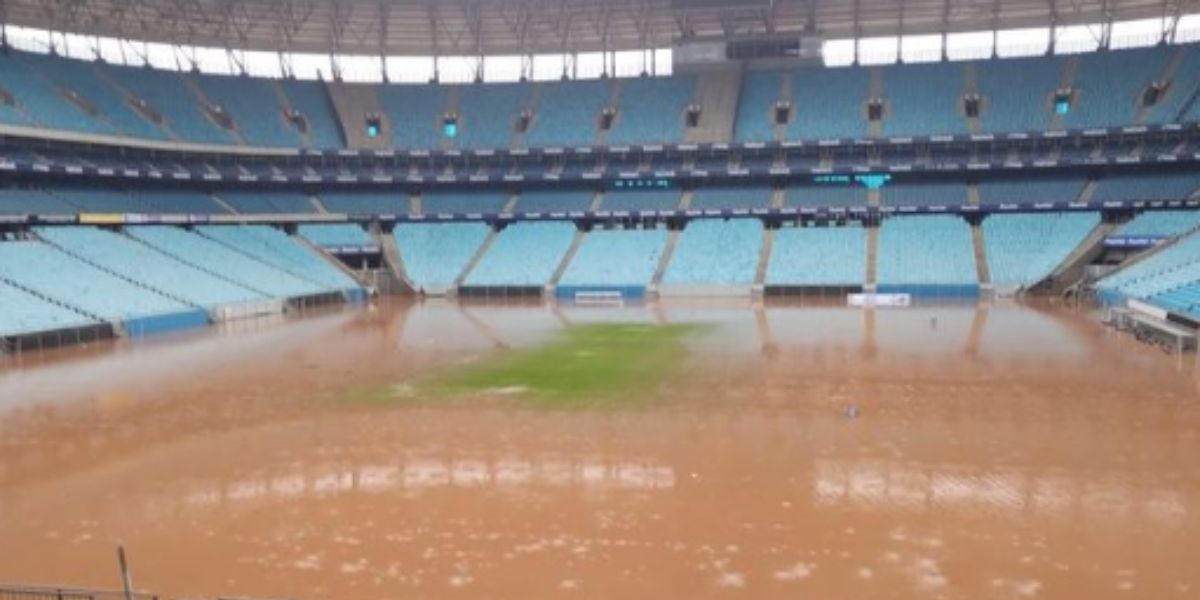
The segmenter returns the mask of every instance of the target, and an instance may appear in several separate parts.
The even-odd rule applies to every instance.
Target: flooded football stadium
[[[625,307],[428,303],[396,304],[7,358],[0,365],[0,581],[119,588],[115,548],[126,547],[136,587],[170,597],[229,596],[296,599],[487,598],[1194,598],[1200,591],[1195,552],[1200,543],[1200,381],[1193,356],[1175,357],[1102,329],[1088,310],[1062,306],[995,303],[870,310],[833,306],[666,303]],[[437,379],[551,344],[567,330],[594,323],[697,325],[681,333],[662,378],[639,376],[604,403],[531,401],[535,390],[520,383],[468,392],[430,392]],[[588,362],[586,348],[562,359]]]

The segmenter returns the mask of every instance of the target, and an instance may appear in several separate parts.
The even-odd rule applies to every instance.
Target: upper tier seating
[[[522,193],[515,208],[516,212],[539,213],[568,212],[572,211],[581,212],[589,210],[596,194],[590,191],[575,191],[526,191]]]
[[[932,182],[928,183],[912,183],[891,185],[880,189],[881,203],[885,205],[902,206],[958,206],[965,205],[968,199],[966,186],[959,182]]]
[[[678,209],[681,199],[681,193],[676,190],[613,190],[605,192],[600,207],[601,211],[648,211],[652,210],[671,211]]]
[[[864,284],[866,276],[867,247],[866,230],[857,224],[841,227],[783,227],[776,231],[766,275],[766,284],[773,285],[816,286],[855,286]]]
[[[519,222],[508,226],[498,236],[487,252],[469,275],[464,284],[470,286],[543,286],[547,284],[571,244],[576,232],[575,226],[569,222]]]
[[[59,86],[72,89],[100,112],[97,118],[105,120],[113,125],[118,133],[133,137],[153,139],[167,139],[166,133],[160,128],[139,115],[131,108],[123,94],[116,88],[100,77],[93,62],[76,60],[65,60],[51,56],[25,53],[16,56],[21,60],[31,65]]]
[[[193,79],[208,101],[220,107],[233,119],[235,126],[249,145],[273,147],[302,147],[303,140],[298,131],[287,123],[279,97],[270,81],[265,79],[237,76],[203,75],[192,75]]]
[[[982,227],[991,282],[995,284],[1028,287],[1036,284],[1051,274],[1100,222],[1100,215],[1095,212],[1026,214],[993,214],[984,219]]]
[[[410,210],[408,194],[402,193],[368,192],[327,192],[320,195],[320,201],[329,212],[341,214],[358,215],[387,214],[408,214]]]
[[[1200,174],[1182,172],[1153,174],[1112,176],[1097,181],[1091,199],[1095,202],[1103,202],[1119,200],[1178,200],[1188,198],[1200,188]]]
[[[32,241],[0,242],[0,279],[4,279],[104,320],[118,320],[134,317],[159,315],[187,311],[188,306],[147,289],[140,287],[71,257],[48,244]]]
[[[1090,128],[1116,126],[1133,123],[1137,114],[1145,88],[1160,75],[1174,48],[1164,46],[1159,47],[1081,54],[1079,67],[1072,86],[1076,91],[1076,99],[1070,111],[1062,118],[1066,128]]]
[[[773,191],[769,188],[713,187],[697,188],[693,193],[690,205],[690,209],[738,209],[769,208]]]
[[[773,141],[775,137],[774,108],[780,100],[784,74],[778,71],[763,71],[749,70],[744,74],[740,101],[735,124],[735,141],[740,142],[763,141]]]
[[[891,66],[882,69],[887,108],[882,130],[885,136],[917,136],[933,134],[967,134],[967,121],[960,107],[960,101],[965,91],[964,66],[959,63],[934,63]]]
[[[444,290],[454,284],[489,233],[490,227],[483,223],[442,223],[438,224],[408,223],[397,224],[393,232],[409,277],[417,286],[431,291]]]
[[[73,214],[78,212],[78,207],[56,196],[39,189],[21,188],[0,188],[0,214]]]
[[[608,144],[615,145],[678,143],[682,141],[684,129],[684,112],[691,100],[695,86],[695,77],[690,75],[678,75],[671,78],[630,79],[621,81],[620,106],[617,117],[608,135]]]
[[[699,220],[690,222],[680,234],[673,254],[662,280],[664,284],[707,284],[746,285],[753,284],[763,242],[763,230],[761,222],[756,219],[735,219],[727,221]]]
[[[0,312],[0,337],[19,335],[23,334],[64,329],[83,326],[94,323],[92,319],[61,306],[51,303],[23,290],[0,281],[0,304],[3,308]]]
[[[51,193],[66,202],[78,207],[80,212],[107,213],[140,213],[151,212],[147,206],[125,191],[95,186],[87,187],[62,186],[50,189]]]
[[[1200,211],[1192,210],[1165,210],[1161,211],[1147,211],[1140,214],[1120,228],[1116,233],[1120,235],[1133,236],[1173,236],[1187,232],[1200,226]]]
[[[323,247],[350,246],[366,246],[374,243],[370,235],[360,225],[351,223],[343,224],[301,224],[298,228],[299,233],[315,245]]]
[[[983,97],[983,105],[980,118],[981,130],[986,133],[1000,133],[1044,130],[1050,126],[1052,96],[1058,87],[1064,72],[1064,57],[1018,58],[975,62],[975,68],[978,93]]]
[[[794,72],[792,97],[794,117],[788,128],[787,139],[866,137],[868,132],[865,106],[870,93],[870,78],[868,68],[811,68]]]
[[[595,145],[598,119],[608,102],[611,91],[609,81],[576,81],[540,83],[534,118],[526,135],[526,145],[530,147],[574,147]]]
[[[52,244],[144,286],[197,306],[207,308],[262,298],[260,294],[183,263],[126,236],[94,228],[84,227],[37,228],[38,235]]]
[[[879,234],[879,245],[877,259],[877,280],[880,285],[973,285],[978,284],[971,231],[967,222],[957,216],[935,215],[923,217],[896,217],[883,220]]]
[[[643,230],[593,230],[587,235],[559,283],[560,286],[645,286],[651,282],[669,234],[663,229]]]
[[[288,192],[254,191],[217,191],[217,196],[242,214],[306,214],[316,212],[309,198],[303,194]]]
[[[981,204],[1056,202],[1073,202],[1078,199],[1084,183],[1083,178],[1072,176],[1054,176],[1050,177],[1027,177],[986,180],[977,185]]]
[[[234,138],[208,118],[179,73],[150,69],[97,64],[97,68],[104,69],[110,78],[145,102],[154,110],[162,115],[167,126],[181,139],[192,142],[218,144],[235,144]]]
[[[225,209],[213,201],[209,195],[198,191],[170,189],[172,190],[145,190],[138,193],[136,197],[142,206],[152,213],[167,214],[205,214],[228,213]]]
[[[446,86],[426,85],[409,85],[389,84],[377,87],[377,95],[380,107],[387,117],[391,130],[393,143],[396,147],[436,149],[442,147],[445,137],[442,133],[442,119],[448,110],[448,90]]]
[[[323,83],[310,81],[284,80],[278,83],[282,88],[291,108],[299,113],[306,121],[311,142],[309,145],[316,148],[340,148],[344,145],[334,108]]]
[[[0,53],[0,86],[13,95],[20,109],[0,111],[0,118],[5,118],[8,123],[18,125],[38,125],[49,128],[71,130],[101,134],[113,134],[117,132],[107,121],[91,117],[57,90],[55,85],[17,57],[6,53]]]
[[[1200,85],[1200,46],[1191,45],[1172,49],[1185,53],[1176,71],[1165,96],[1146,111],[1147,122],[1159,124],[1181,122],[1184,115],[1180,114],[1184,109],[1188,100]],[[1154,74],[1151,80],[1158,79],[1158,74]]]
[[[240,286],[274,298],[288,298],[314,295],[322,292],[324,288],[312,282],[272,266],[256,258],[199,234],[170,226],[140,226],[126,229],[126,234],[140,240],[177,259],[228,280]]]
[[[502,211],[509,199],[506,194],[499,192],[471,192],[459,193],[431,192],[422,195],[422,209],[425,214],[440,213],[461,213],[465,214],[478,213],[498,213]]]
[[[808,207],[863,207],[867,206],[868,189],[858,185],[837,185],[831,184],[787,188],[785,192],[784,206],[791,208]]]
[[[514,135],[516,118],[526,104],[529,92],[529,86],[523,84],[505,83],[504,84],[474,85],[459,86],[459,96],[458,111],[460,118],[457,145],[463,148],[506,148],[510,146]]]
[[[264,225],[243,225],[239,226],[203,226],[196,228],[200,234],[223,243],[279,270],[311,282],[324,291],[341,291],[355,289],[360,286],[353,279],[280,230]]]

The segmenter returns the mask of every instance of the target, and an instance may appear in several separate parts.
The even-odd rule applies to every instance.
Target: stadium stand
[[[559,283],[560,289],[599,287],[641,289],[650,283],[658,264],[668,236],[666,229],[623,230],[592,230],[584,240]]]
[[[534,117],[526,137],[526,145],[532,147],[574,147],[595,145],[597,124],[602,111],[606,106],[611,92],[609,82],[602,81],[565,82],[541,83]]]
[[[571,191],[526,191],[521,194],[516,206],[516,212],[534,212],[545,213],[575,211],[588,211],[595,195],[590,191]]]
[[[865,281],[866,276],[867,248],[866,229],[856,224],[839,227],[784,227],[776,230],[765,279],[766,285],[789,286],[861,286]]]
[[[121,234],[88,227],[43,227],[36,230],[39,237],[73,255],[84,259],[102,268],[147,288],[184,301],[192,305],[207,308],[263,298],[260,294],[185,264]]]
[[[980,182],[978,188],[981,204],[1020,203],[1051,202],[1073,202],[1080,196],[1084,183],[1082,178],[1070,176],[1052,176],[1050,177],[1012,177],[1001,179],[991,179]]]
[[[805,69],[793,73],[793,108],[795,115],[787,130],[787,139],[837,138],[844,137],[866,137],[868,133],[865,105],[868,99],[870,87],[869,69],[852,67],[851,68]]]
[[[395,214],[407,214],[409,210],[409,199],[407,194],[380,192],[327,192],[320,195],[320,200],[327,210],[333,213],[356,215]]]
[[[785,192],[784,206],[795,208],[806,207],[867,207],[868,191],[865,187],[854,185],[818,185],[816,186],[799,186],[788,188]]]
[[[1192,230],[1200,226],[1200,211],[1170,210],[1143,212],[1121,227],[1116,233],[1120,235],[1131,236],[1175,236]]]
[[[676,210],[679,206],[681,198],[680,192],[676,190],[613,190],[605,193],[600,206],[600,210],[607,211],[624,211],[657,210],[669,211]]]
[[[672,78],[654,79],[632,79],[621,82],[620,106],[617,118],[607,137],[610,145],[678,143],[682,141],[684,128],[684,112],[691,99],[695,86],[695,76],[678,75]]]
[[[42,190],[31,188],[0,188],[0,214],[20,215],[33,214],[72,214],[78,211],[78,207],[57,196],[49,194]]]
[[[397,147],[406,148],[440,148],[444,139],[441,128],[441,119],[446,115],[448,100],[448,90],[445,86],[384,84],[378,87],[377,94],[380,106],[390,123],[393,144]]]
[[[986,133],[995,133],[1045,130],[1050,124],[1052,97],[1063,75],[1065,61],[1064,57],[1038,57],[990,60],[974,63],[978,90],[984,102],[980,117],[981,130]]]
[[[469,261],[488,235],[491,227],[482,223],[417,224],[401,223],[394,228],[393,234],[400,249],[408,275],[416,285],[428,292],[435,293],[448,290],[456,281]]]
[[[1200,188],[1200,174],[1183,172],[1178,173],[1111,176],[1095,182],[1095,189],[1091,197],[1092,201],[1103,202],[1117,200],[1176,200],[1188,198]]]
[[[127,192],[98,186],[56,186],[49,191],[62,200],[77,207],[80,212],[109,213],[135,213],[150,212],[148,208]]]
[[[322,291],[344,291],[357,289],[359,285],[353,279],[298,243],[283,232],[270,226],[260,225],[225,226],[198,226],[197,232],[295,277],[311,282]]]
[[[458,193],[432,192],[422,195],[422,211],[428,214],[437,213],[460,213],[464,214],[477,213],[498,213],[503,210],[509,199],[507,193],[494,191],[481,193],[473,192]]]
[[[149,190],[136,193],[137,202],[149,212],[161,214],[206,214],[227,213],[228,211],[221,207],[207,194],[201,192],[186,190],[172,189],[168,190]]]
[[[283,147],[302,147],[303,140],[298,131],[289,125],[285,118],[283,108],[269,80],[242,76],[192,75],[193,79],[208,100],[220,107],[231,117],[238,131],[254,146]]]
[[[11,119],[10,123],[20,125],[38,125],[53,129],[71,130],[101,134],[113,134],[117,132],[107,121],[90,117],[80,106],[73,103],[54,86],[56,85],[14,55],[0,52],[0,85],[15,97],[20,109],[0,112],[0,116]]]
[[[1184,46],[1173,50],[1185,53],[1173,77],[1169,82],[1165,97],[1160,98],[1156,103],[1147,110],[1147,122],[1159,124],[1180,122],[1180,114],[1185,108],[1194,91],[1200,86],[1200,48],[1193,46]]]
[[[1200,288],[1200,237],[1194,235],[1182,239],[1177,243],[1139,262],[1121,270],[1103,279],[1096,285],[1102,296],[1111,301],[1120,297],[1131,297],[1152,302],[1170,310],[1200,317],[1200,306],[1196,293]]]
[[[458,111],[460,118],[457,145],[463,148],[506,148],[510,146],[514,135],[516,118],[525,104],[529,93],[529,85],[506,83],[505,84],[473,85],[459,86],[459,98]]]
[[[1100,214],[1093,212],[1030,214],[995,214],[985,218],[982,225],[991,283],[998,285],[1028,287],[1036,284],[1051,274],[1100,222]]]
[[[0,313],[0,337],[12,336],[80,327],[95,323],[93,319],[62,306],[50,302],[33,294],[0,281],[0,306],[5,307]]]
[[[978,280],[974,258],[973,243],[970,228],[964,220],[956,216],[935,215],[924,217],[903,216],[885,219],[880,227],[877,261],[878,284],[880,291],[900,291],[917,294],[947,292],[952,293],[977,291]]]
[[[245,214],[306,214],[316,212],[309,198],[303,194],[287,192],[261,191],[219,191],[216,195],[240,213]]]
[[[359,224],[347,223],[345,224],[301,224],[298,228],[298,233],[317,246],[326,247],[349,246],[366,246],[374,243],[370,235]]]
[[[269,265],[243,252],[199,234],[170,226],[142,226],[127,228],[127,234],[180,261],[212,274],[219,274],[222,278],[271,298],[291,298],[315,295],[324,291],[321,286]]]
[[[881,203],[887,205],[912,206],[960,206],[967,203],[967,188],[960,182],[949,182],[911,183],[887,186],[880,189]]]
[[[967,121],[959,105],[965,90],[963,65],[958,63],[934,63],[890,66],[882,69],[887,108],[882,130],[885,136],[912,136],[938,134],[958,134],[967,133]]]
[[[575,226],[571,222],[514,223],[504,229],[463,283],[468,286],[501,287],[543,286],[547,284],[573,240],[576,232]]]
[[[150,69],[98,64],[97,68],[105,70],[110,78],[146,103],[154,111],[161,114],[167,126],[180,138],[191,142],[215,144],[229,144],[236,143],[235,139],[208,118],[179,73]]]
[[[310,146],[318,148],[342,148],[344,144],[331,101],[323,83],[318,82],[291,80],[285,80],[278,82],[282,89],[291,109],[297,112],[306,123],[311,141]]]
[[[775,137],[774,108],[780,99],[783,82],[783,74],[776,70],[765,71],[756,70],[747,72],[744,76],[740,102],[735,124],[735,142],[773,141]]]
[[[187,311],[188,306],[78,260],[45,243],[38,241],[0,242],[0,278],[100,320],[122,320],[135,317],[162,315]]]
[[[1082,129],[1125,125],[1134,122],[1145,88],[1159,75],[1173,50],[1165,45],[1160,47],[1132,49],[1115,52],[1088,53],[1081,56],[1078,70],[1072,88],[1075,92],[1076,98],[1071,109],[1063,118],[1064,127]]]
[[[689,209],[740,209],[769,208],[773,191],[769,188],[719,187],[697,188],[693,193]]]
[[[735,219],[727,221],[707,220],[691,221],[681,233],[669,264],[663,276],[662,284],[747,285],[754,283],[755,272],[762,248],[763,234],[762,224],[756,219]]]

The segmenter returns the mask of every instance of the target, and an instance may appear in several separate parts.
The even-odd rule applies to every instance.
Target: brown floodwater
[[[675,303],[623,308],[461,305],[433,300],[419,305],[394,304],[20,357],[0,363],[0,582],[117,587],[115,547],[125,545],[136,587],[171,596],[237,596],[306,599],[473,598],[1155,598],[1200,598],[1200,382],[1194,357],[1179,359],[1106,331],[1079,308],[1007,304],[951,305],[875,311],[829,306]],[[596,321],[696,322],[710,324],[688,342],[683,375],[619,405],[598,409],[533,408],[512,392],[422,403],[417,381],[504,352],[541,343],[567,324]],[[370,385],[396,390],[394,404],[347,401]]]

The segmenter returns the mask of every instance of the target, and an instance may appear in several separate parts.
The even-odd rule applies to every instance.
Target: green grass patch
[[[485,393],[510,396],[550,407],[595,406],[636,402],[645,397],[645,393],[678,372],[686,357],[684,338],[699,328],[694,325],[600,324],[570,326],[545,345],[536,348],[507,351],[493,358],[448,374],[432,383],[429,389],[438,394],[458,394]]]

